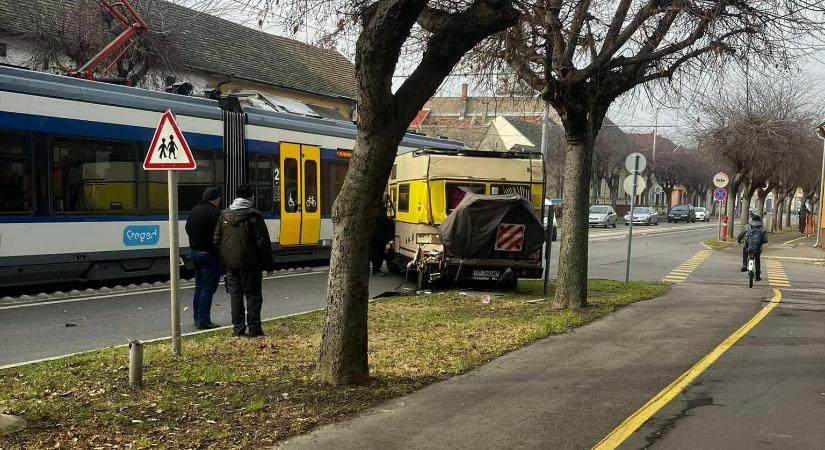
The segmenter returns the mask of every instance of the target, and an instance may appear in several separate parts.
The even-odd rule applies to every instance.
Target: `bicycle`
[[[747,261],[747,270],[749,281],[749,288],[753,288],[754,280],[756,275],[755,272],[755,253],[749,250]]]

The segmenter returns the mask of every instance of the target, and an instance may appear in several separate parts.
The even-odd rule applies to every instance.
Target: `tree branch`
[[[427,100],[462,57],[483,39],[516,24],[520,14],[514,9],[510,0],[476,0],[465,11],[449,14],[448,18],[442,18],[428,24],[438,26],[429,41],[421,62],[394,95],[395,105],[395,113],[404,118],[405,123],[409,123]],[[431,21],[435,16],[429,11],[425,16]],[[426,22],[418,24],[425,26]]]

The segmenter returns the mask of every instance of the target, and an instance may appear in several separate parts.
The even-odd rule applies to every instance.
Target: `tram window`
[[[327,176],[321,178],[322,185],[321,208],[321,213],[327,215],[331,214],[333,204],[339,193],[341,192],[349,164],[340,162],[322,160],[321,164],[322,172]]]
[[[250,181],[254,181],[256,188],[256,208],[260,211],[266,213],[271,213],[273,209],[273,187],[275,181],[273,175],[274,164],[271,156],[258,155],[255,161],[253,170],[250,174]]]
[[[465,196],[469,192],[476,194],[485,194],[485,184],[446,184],[447,208],[447,215],[455,209]]]
[[[51,141],[51,206],[54,212],[88,212],[117,214],[134,213],[136,209],[136,153],[134,147],[129,143],[61,138]]]
[[[304,170],[304,199],[305,211],[309,213],[314,213],[318,211],[318,204],[317,175],[318,169],[316,161],[308,160],[310,161],[305,161]]]
[[[32,157],[27,138],[23,136],[4,134],[0,134],[0,194],[0,213],[21,213],[33,211]]]
[[[400,184],[398,187],[398,212],[409,212],[410,194],[410,184]]]
[[[296,159],[292,158],[286,158],[284,161],[284,168],[283,179],[285,198],[284,210],[288,213],[293,213],[298,212],[298,204],[299,200],[298,191],[298,164]]]
[[[208,187],[215,186],[215,165],[214,152],[210,150],[198,149],[191,149],[197,165],[196,170],[178,171],[178,201],[179,211],[183,212],[190,211],[201,201],[204,190]],[[166,171],[147,171],[148,187],[148,210],[153,213],[166,213],[168,209],[168,192],[167,185],[168,179]]]

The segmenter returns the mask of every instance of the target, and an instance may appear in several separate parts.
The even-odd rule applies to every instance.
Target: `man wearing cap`
[[[262,289],[262,272],[272,270],[274,265],[270,238],[263,217],[253,206],[254,190],[250,185],[243,185],[237,189],[237,198],[231,204],[229,208],[220,213],[217,226],[214,231],[214,244],[219,250],[227,272],[226,283],[231,299],[231,308],[234,336],[241,336],[247,334],[252,337],[263,336],[261,325]],[[246,310],[244,306],[244,297],[246,297]]]
[[[189,240],[190,256],[194,265],[196,282],[194,291],[193,304],[194,325],[198,329],[211,329],[219,326],[211,321],[211,307],[214,293],[216,292],[223,269],[218,248],[214,245],[213,237],[220,213],[218,207],[220,203],[220,191],[214,187],[209,187],[203,193],[202,200],[190,213],[187,219],[185,227]]]

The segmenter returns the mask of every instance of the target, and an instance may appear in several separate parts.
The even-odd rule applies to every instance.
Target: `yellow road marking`
[[[657,412],[679,394],[740,339],[744,336],[771,312],[781,300],[782,296],[779,290],[773,289],[774,295],[768,304],[762,307],[758,313],[714,349],[647,402],[638,410],[631,415],[597,444],[593,448],[593,450],[602,450],[615,449],[620,445]]]
[[[691,257],[679,265],[664,277],[662,281],[674,283],[682,283],[712,254],[713,250],[701,250]]]
[[[781,287],[790,287],[790,282],[788,277],[781,262],[776,260],[765,260],[765,264],[770,286]]]

